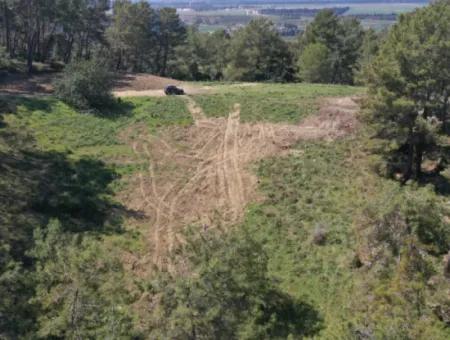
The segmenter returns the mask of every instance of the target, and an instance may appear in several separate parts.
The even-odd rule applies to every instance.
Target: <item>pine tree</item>
[[[392,28],[369,72],[369,117],[376,129],[377,137],[384,141],[384,152],[391,172],[401,171],[403,182],[421,177],[424,158],[433,159],[442,163],[448,155],[440,140],[446,133],[445,129],[449,116],[450,78],[450,4],[446,1],[439,1],[414,13],[401,16],[399,23]]]

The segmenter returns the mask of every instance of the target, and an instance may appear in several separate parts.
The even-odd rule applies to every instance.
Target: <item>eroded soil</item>
[[[145,217],[144,229],[147,236],[148,252],[145,256],[135,257],[131,256],[128,261],[135,271],[145,271],[153,265],[162,268],[170,266],[168,255],[182,239],[182,231],[187,225],[196,224],[205,230],[221,225],[229,225],[237,222],[243,217],[247,204],[261,199],[257,190],[257,178],[251,168],[254,162],[266,157],[288,153],[290,148],[299,140],[320,139],[332,140],[347,134],[354,130],[357,124],[355,116],[358,106],[352,97],[325,99],[319,112],[298,125],[263,123],[240,123],[240,104],[236,103],[227,118],[206,118],[202,110],[191,97],[184,97],[195,122],[192,126],[185,128],[176,127],[163,130],[156,135],[149,134],[145,126],[136,125],[123,132],[122,137],[133,148],[136,158],[144,161],[149,166],[132,179],[127,191],[122,195],[122,201],[128,208],[142,212]]]

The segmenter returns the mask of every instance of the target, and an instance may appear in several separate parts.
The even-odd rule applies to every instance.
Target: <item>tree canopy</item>
[[[368,107],[370,112],[370,118],[376,129],[377,137],[385,141],[383,149],[385,153],[390,173],[400,172],[404,182],[412,178],[419,179],[422,173],[422,165],[425,159],[433,160],[440,165],[448,161],[448,150],[441,142],[441,137],[448,134],[450,83],[450,7],[447,1],[438,1],[433,4],[414,13],[401,16],[399,23],[393,27],[370,68],[368,81],[369,89]],[[439,170],[439,165],[435,168]]]

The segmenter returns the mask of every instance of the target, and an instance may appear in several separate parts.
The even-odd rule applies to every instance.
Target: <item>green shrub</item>
[[[379,199],[380,201],[374,200],[367,212],[372,229],[371,241],[373,242],[372,247],[378,247],[383,244],[392,251],[393,255],[397,257],[405,245],[405,241],[410,237],[416,237],[427,250],[435,253],[442,254],[448,251],[450,244],[450,227],[443,217],[448,214],[448,210],[440,198],[436,195],[431,187],[417,188],[413,186],[399,187],[389,191]]]
[[[11,69],[12,65],[12,62],[4,47],[0,47],[0,70],[7,70]]]
[[[98,60],[91,60],[87,61],[80,61],[69,64],[65,69],[61,78],[54,83],[56,96],[70,105],[80,109],[100,109],[111,104],[113,99],[111,91],[113,84],[113,75],[105,64]]]
[[[315,43],[307,46],[301,56],[298,64],[299,68],[299,72],[300,78],[304,81],[311,83],[326,83],[331,82],[332,67],[330,59],[330,50],[324,45],[319,43]]]

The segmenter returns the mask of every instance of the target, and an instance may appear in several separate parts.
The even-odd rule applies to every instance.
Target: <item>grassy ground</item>
[[[192,118],[182,99],[177,97],[157,98],[132,98],[120,101],[113,107],[101,113],[87,113],[79,112],[56,99],[52,97],[8,97],[7,100],[14,113],[5,115],[4,122],[9,129],[26,133],[37,151],[47,153],[57,152],[61,157],[67,158],[67,162],[78,162],[86,160],[101,161],[111,168],[113,180],[108,183],[108,187],[115,192],[119,191],[125,186],[130,176],[138,170],[148,165],[144,161],[135,158],[130,144],[125,142],[120,136],[121,131],[135,125],[146,125],[150,131],[155,132],[158,128],[173,125],[185,126],[192,124]],[[133,138],[133,131],[129,131],[129,138]]]
[[[270,260],[270,271],[287,293],[309,303],[316,308],[323,320],[323,328],[316,338],[325,339],[351,339],[360,331],[364,332],[368,321],[373,316],[366,306],[370,305],[373,312],[383,304],[374,300],[374,296],[385,290],[386,278],[381,279],[372,272],[355,266],[355,260],[359,245],[358,232],[361,217],[374,202],[386,202],[386,197],[394,197],[392,193],[401,191],[399,183],[378,177],[371,168],[370,158],[366,152],[367,139],[361,136],[353,136],[333,143],[319,142],[303,142],[298,145],[293,156],[263,160],[257,168],[261,190],[267,195],[264,203],[251,206],[243,225],[263,243]],[[375,322],[376,327],[369,327],[371,333],[382,338],[399,338],[414,328],[406,323],[407,318],[389,324],[400,314],[394,313],[392,320],[383,313]],[[432,310],[428,309],[422,313],[426,324],[418,327],[417,338],[446,339],[450,334],[441,324],[436,323]],[[406,304],[400,306],[395,299],[401,294],[397,291],[389,298],[388,307],[412,311],[413,307]],[[317,234],[325,234],[323,243],[313,241]],[[440,272],[439,258],[433,258],[436,272]],[[391,331],[401,326],[408,328],[403,333]],[[390,269],[391,276],[396,271],[395,266]]]
[[[261,181],[261,187],[267,196],[266,202],[261,205],[253,206],[247,216],[245,223],[264,244],[269,255],[272,274],[281,281],[282,287],[289,293],[308,302],[317,308],[324,321],[324,328],[320,334],[325,339],[342,339],[348,336],[347,324],[353,319],[352,310],[352,293],[356,285],[356,273],[351,270],[352,259],[354,255],[355,239],[352,226],[354,217],[363,204],[366,192],[372,185],[366,181],[367,177],[363,168],[353,166],[359,156],[351,154],[352,144],[356,141],[349,139],[336,143],[303,143],[298,146],[298,155],[284,158],[276,158],[264,161],[260,165],[258,171]],[[322,229],[327,235],[326,245],[321,246],[312,243],[313,234]],[[363,186],[367,189],[361,190]]]
[[[206,115],[212,117],[226,117],[232,110],[234,103],[241,103],[241,121],[248,122],[263,121],[297,123],[307,116],[317,111],[319,106],[320,98],[327,97],[353,95],[363,93],[363,88],[343,86],[308,84],[261,84],[246,86],[236,85],[215,85],[217,89],[214,94],[202,95],[198,95],[194,97],[197,102],[203,109]]]
[[[179,125],[184,126],[192,123],[192,119],[182,99],[176,97],[158,98],[132,98],[123,100],[101,114],[79,112],[52,97],[23,98],[16,97],[8,100],[14,102],[15,113],[6,116],[5,122],[13,127],[20,128],[30,131],[35,139],[38,146],[43,150],[68,151],[77,156],[93,154],[97,157],[108,157],[116,151],[119,153],[123,152],[123,143],[119,140],[118,135],[121,130],[133,124],[142,123],[146,124],[151,132],[158,128],[171,125]]]
[[[381,199],[399,184],[378,177],[371,168],[364,136],[354,136],[335,142],[302,142],[291,156],[268,159],[255,166],[260,180],[261,189],[267,199],[263,203],[251,205],[243,223],[264,246],[269,256],[271,275],[278,279],[282,290],[313,305],[323,319],[323,327],[317,338],[330,339],[355,338],[356,331],[364,331],[366,320],[371,318],[371,308],[381,310],[384,305],[374,300],[384,293],[389,280],[382,285],[371,273],[355,267],[354,262],[358,245],[356,233],[359,221],[371,202]],[[139,164],[125,165],[118,162],[121,156],[130,156],[133,150],[119,138],[121,131],[137,123],[146,125],[149,129],[157,132],[158,128],[171,125],[188,125],[193,122],[182,99],[175,97],[126,99],[110,110],[101,114],[81,113],[50,97],[28,98],[8,97],[11,114],[4,114],[0,129],[0,154],[2,158],[0,178],[0,187],[4,193],[1,203],[0,215],[18,231],[25,222],[27,235],[31,235],[33,227],[41,223],[40,219],[26,217],[24,211],[28,206],[46,217],[60,217],[62,221],[68,221],[67,228],[90,228],[94,230],[108,230],[122,221],[107,215],[111,210],[120,211],[120,207],[113,203],[114,192],[111,188],[120,174],[131,174]],[[228,115],[234,103],[239,102],[242,107],[241,119],[245,121],[297,122],[317,110],[320,97],[360,94],[364,89],[341,86],[307,85],[302,84],[288,85],[263,84],[254,86],[216,85],[220,92],[209,95],[199,95],[194,98],[208,116],[219,117]],[[422,318],[409,320],[412,325],[420,323],[417,338],[444,339],[450,336],[449,331],[434,317],[430,306],[425,306]],[[403,324],[408,325],[403,319],[391,324],[389,316],[384,318],[373,332],[380,338],[399,338],[382,332]],[[139,247],[138,237],[124,238],[118,237],[107,242],[120,243],[122,248]],[[399,294],[395,291],[386,306],[412,310],[411,306],[395,305]],[[313,236],[319,232],[324,232],[327,238],[322,245],[313,242]],[[33,144],[33,150],[24,152],[21,143]],[[128,212],[121,212],[123,219]]]

